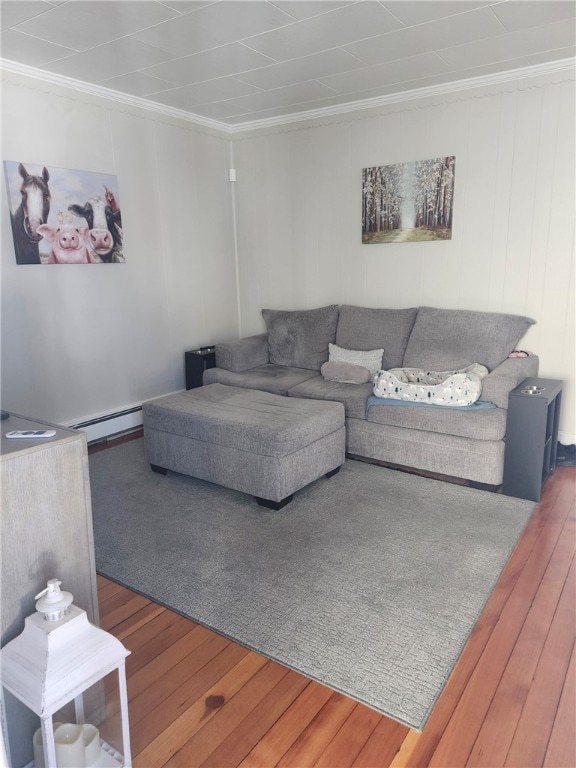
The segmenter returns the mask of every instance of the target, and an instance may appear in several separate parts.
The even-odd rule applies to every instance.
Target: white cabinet
[[[86,437],[85,433],[13,415],[0,422],[2,435],[0,473],[1,495],[0,522],[1,544],[1,640],[2,647],[23,631],[25,617],[35,612],[35,596],[45,585],[48,579],[57,577],[74,596],[74,603],[85,610],[91,623],[99,624]],[[39,719],[12,697],[7,694],[5,711],[12,767],[19,768],[32,760],[32,736]],[[5,439],[7,431],[43,429],[48,426],[56,430],[56,437],[49,439]]]

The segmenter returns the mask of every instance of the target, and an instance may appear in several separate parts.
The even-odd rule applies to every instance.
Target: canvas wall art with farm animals
[[[362,190],[362,244],[372,244],[451,239],[454,195],[455,156],[443,157],[363,169]]]
[[[108,264],[124,262],[123,232],[117,176],[108,174],[58,168],[21,161],[4,161],[15,256],[17,264]]]

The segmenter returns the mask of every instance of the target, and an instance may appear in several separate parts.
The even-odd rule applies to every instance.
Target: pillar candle
[[[98,729],[93,724],[83,724],[83,734],[85,750],[85,760],[86,766],[94,766],[100,757],[101,753],[101,743]]]
[[[58,768],[82,768],[86,765],[85,760],[85,745],[82,725],[70,724],[62,724],[54,732],[56,755],[56,760]]]

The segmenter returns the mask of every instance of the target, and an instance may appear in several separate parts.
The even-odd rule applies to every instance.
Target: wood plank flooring
[[[544,494],[484,610],[423,732],[416,732],[344,696],[260,656],[100,576],[98,582],[102,626],[120,638],[132,652],[127,661],[133,763],[136,768],[162,767],[267,768],[274,766],[341,768],[404,768],[422,766],[458,767],[462,766],[576,768],[575,721],[575,524],[576,468],[559,468],[547,484]]]

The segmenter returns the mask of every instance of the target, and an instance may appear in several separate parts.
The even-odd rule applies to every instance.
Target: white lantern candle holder
[[[89,724],[84,727],[83,693],[111,672],[117,671],[120,700],[123,752],[120,753],[103,743],[101,750],[102,759],[96,760],[96,765],[131,767],[125,660],[130,652],[112,635],[89,622],[85,611],[72,604],[72,594],[60,590],[60,582],[54,578],[48,582],[47,589],[37,595],[36,613],[26,618],[23,632],[0,651],[0,679],[3,687],[39,716],[41,720],[42,747],[45,768],[58,768],[53,715],[69,702],[74,701],[76,724],[58,724],[59,752],[65,756],[68,745],[73,759],[78,759],[74,750],[89,750],[94,756],[97,729]]]

